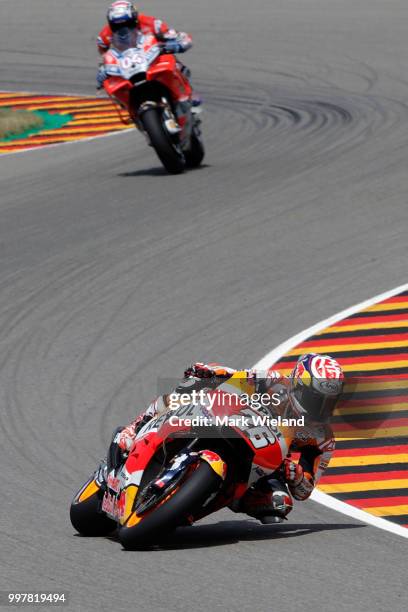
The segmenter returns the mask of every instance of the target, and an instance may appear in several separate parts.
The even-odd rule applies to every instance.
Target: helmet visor
[[[305,411],[306,413],[305,417],[306,423],[308,419],[314,422],[324,423],[328,423],[338,400],[338,396],[330,396],[324,395],[310,388],[299,384],[293,393],[296,399]]]
[[[133,18],[122,18],[124,19],[116,20],[111,22],[110,25],[112,32],[116,32],[122,29],[123,28],[131,29],[135,29],[137,25],[137,20]]]

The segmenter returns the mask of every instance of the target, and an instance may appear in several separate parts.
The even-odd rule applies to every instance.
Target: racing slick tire
[[[184,155],[172,141],[170,136],[166,131],[161,119],[160,111],[156,108],[151,108],[143,112],[141,121],[145,130],[149,136],[151,143],[164,167],[170,174],[181,174],[185,169],[186,164]]]
[[[75,530],[84,536],[105,536],[115,530],[117,526],[116,522],[108,517],[100,510],[103,493],[101,489],[83,501],[77,501],[77,495],[73,501],[70,508],[70,517],[71,523]]]
[[[195,126],[192,133],[191,140],[191,145],[189,150],[184,152],[186,163],[187,168],[195,168],[199,167],[203,160],[205,155],[205,151],[200,132],[199,128]]]
[[[188,522],[187,518],[195,512],[211,495],[217,491],[221,483],[221,479],[206,462],[202,462],[196,470],[163,502],[144,516],[137,517],[138,523],[130,527],[124,526],[120,528],[118,533],[119,539],[125,549],[129,550],[147,547],[158,542],[162,538],[177,527],[184,525]],[[132,523],[133,513],[127,523]]]

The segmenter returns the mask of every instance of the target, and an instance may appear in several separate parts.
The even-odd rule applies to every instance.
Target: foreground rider
[[[250,487],[238,506],[230,509],[239,512],[243,512],[264,522],[280,522],[292,510],[293,504],[292,497],[298,500],[304,500],[309,497],[329,462],[335,445],[329,421],[338,400],[342,392],[344,375],[338,362],[328,356],[311,353],[301,356],[289,377],[284,376],[275,371],[260,372],[255,370],[246,370],[245,375],[249,384],[253,386],[254,391],[278,395],[280,399],[278,411],[281,416],[305,417],[305,427],[300,427],[288,451],[288,456],[279,470],[268,476],[261,475],[258,481]],[[148,421],[169,411],[170,395],[160,396],[152,402],[146,411],[127,426],[116,430],[110,450],[111,463],[119,464],[125,455],[132,449],[138,432]],[[194,389],[214,389],[232,376],[236,370],[215,364],[196,363],[186,370],[184,379],[176,389],[176,393],[190,392]],[[289,457],[291,452],[300,452],[299,462],[292,461]]]
[[[116,0],[109,8],[107,14],[107,23],[100,32],[97,39],[97,45],[101,56],[110,49],[112,41],[112,36],[116,33],[120,34],[123,28],[136,29],[143,34],[152,34],[162,43],[163,53],[175,54],[176,53],[183,53],[192,47],[192,39],[190,35],[183,32],[178,32],[171,28],[164,22],[151,16],[140,13],[132,3],[124,0]],[[190,74],[189,69],[180,62],[178,62],[178,67],[181,73],[188,84],[187,90],[191,89],[188,79]],[[101,88],[106,76],[103,66],[100,66],[97,76],[97,82],[98,88]],[[194,97],[194,102],[198,105],[199,99]]]

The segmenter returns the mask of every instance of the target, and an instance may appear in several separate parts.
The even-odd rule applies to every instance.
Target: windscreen
[[[124,27],[116,31],[112,35],[112,45],[118,52],[123,52],[130,48],[134,48],[138,45],[141,35],[139,31],[134,28]]]

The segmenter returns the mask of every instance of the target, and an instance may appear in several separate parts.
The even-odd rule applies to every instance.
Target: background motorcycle
[[[200,121],[197,115],[198,109],[192,108],[191,89],[187,80],[181,73],[176,57],[171,54],[162,54],[163,47],[154,35],[150,34],[145,35],[129,28],[123,28],[113,34],[111,48],[104,56],[104,71],[108,75],[103,84],[105,91],[127,110],[136,127],[146,134],[149,142],[154,148],[164,167],[171,173],[180,173],[187,167],[193,168],[200,165],[204,157],[204,148],[201,137]]]
[[[239,373],[211,394],[217,394],[211,414],[213,424],[202,426],[192,426],[194,419],[210,413],[203,404],[183,406],[148,422],[138,433],[135,445],[125,462],[115,467],[109,460],[108,467],[95,473],[75,496],[71,506],[70,518],[75,529],[83,535],[106,535],[118,526],[118,536],[125,549],[133,549],[154,543],[179,526],[190,524],[225,506],[237,509],[241,499],[254,482],[264,475],[269,477],[281,466],[292,440],[293,432],[290,428],[279,430],[266,425],[253,425],[252,418],[261,414],[238,400],[241,393],[249,393],[245,383]],[[222,421],[226,416],[229,420],[227,425]],[[220,420],[215,423],[216,414]],[[235,424],[231,425],[231,417]]]

